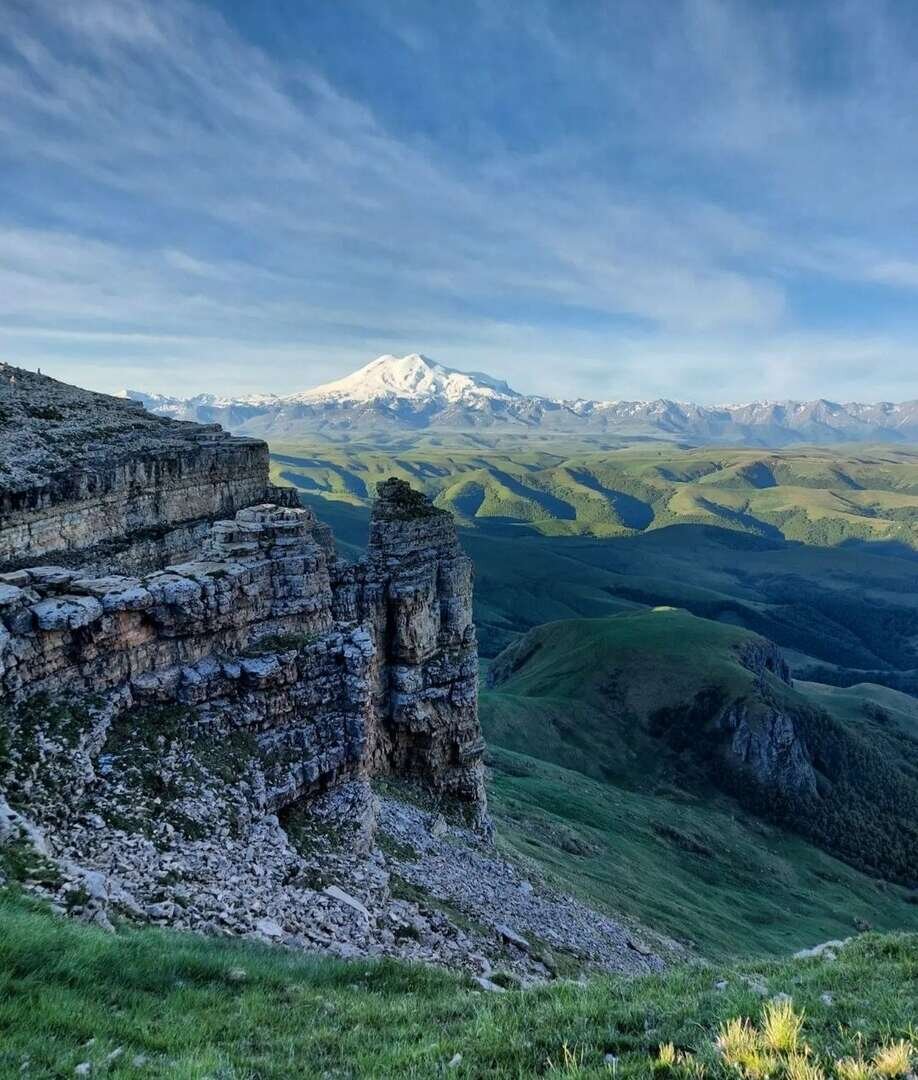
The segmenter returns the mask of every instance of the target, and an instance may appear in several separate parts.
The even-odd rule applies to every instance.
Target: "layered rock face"
[[[293,494],[268,485],[268,448],[262,441],[229,436],[218,426],[187,423],[148,414],[136,403],[79,389],[31,372],[0,363],[0,568],[25,565],[44,558],[57,563],[99,568],[151,569],[190,555],[205,539],[209,521],[266,499],[290,505]]]
[[[345,778],[393,772],[414,777],[471,807],[473,818],[486,821],[481,758],[483,748],[477,716],[477,658],[471,614],[471,565],[460,549],[451,517],[435,509],[398,480],[381,486],[366,559],[354,566],[338,563],[329,530],[308,510],[258,504],[213,525],[200,558],[142,576],[96,575],[56,566],[36,566],[0,575],[0,682],[4,700],[17,705],[37,696],[95,699],[109,718],[142,705],[176,704],[187,708],[202,731],[245,730],[257,738],[268,783],[263,803],[276,810]]]
[[[495,967],[524,985],[553,977],[552,952],[527,941],[529,931],[590,968],[654,971],[661,963],[621,925],[523,876],[490,846],[477,706],[477,648],[472,616],[472,566],[459,545],[452,518],[396,479],[379,486],[366,557],[353,565],[338,559],[331,532],[288,493],[272,498],[264,444],[150,416],[130,406],[6,368],[0,368],[0,660],[0,887],[7,872],[60,911],[110,930],[114,916],[213,934],[236,934],[341,955],[390,955],[462,968],[493,992]],[[397,880],[432,898],[429,905],[400,897]],[[443,912],[442,903],[467,913],[470,925]],[[401,783],[372,785],[375,777],[394,777]]]
[[[484,750],[477,714],[478,671],[477,644],[472,615],[472,564],[459,547],[452,516],[436,508],[402,481],[391,479],[380,486],[372,522],[367,567],[368,582],[385,581],[384,611],[376,617],[377,648],[384,653],[385,738],[374,749],[383,752],[389,770],[435,776],[450,793],[483,806],[481,758]]]

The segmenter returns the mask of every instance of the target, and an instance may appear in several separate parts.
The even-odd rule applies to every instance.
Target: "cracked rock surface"
[[[0,704],[0,864],[62,912],[110,930],[126,919],[215,935],[238,935],[345,956],[391,955],[466,971],[487,991],[551,979],[562,969],[655,970],[661,962],[613,920],[526,878],[491,846],[477,706],[478,662],[472,611],[472,564],[460,547],[452,518],[398,479],[379,485],[366,557],[354,565],[339,560],[330,530],[286,494],[270,502],[265,444],[145,414],[138,406],[0,365]]]
[[[254,503],[290,497],[268,483],[268,446],[260,440],[230,436],[218,426],[177,421],[148,413],[135,402],[85,390],[0,362],[0,567],[45,560],[149,568],[193,549],[205,535],[208,521]]]

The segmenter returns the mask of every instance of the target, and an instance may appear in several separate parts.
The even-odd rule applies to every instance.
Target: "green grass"
[[[918,896],[912,891],[863,874],[798,836],[770,825],[715,792],[699,797],[663,782],[648,784],[644,791],[602,782],[542,760],[494,747],[490,753],[489,801],[501,846],[512,856],[532,861],[550,882],[595,906],[634,919],[711,958],[784,954],[825,940],[853,934],[856,919],[880,929],[918,929]]]
[[[571,768],[597,779],[644,786],[654,778],[669,773],[698,772],[686,754],[673,761],[651,729],[659,711],[691,706],[698,694],[709,692],[717,698],[708,707],[712,714],[737,699],[748,700],[753,709],[758,696],[755,675],[739,662],[740,649],[758,640],[748,631],[669,609],[631,611],[607,618],[566,620],[540,626],[503,652],[489,667],[489,680],[498,680],[496,688],[481,693],[481,712],[488,741]],[[784,693],[776,683],[775,693]]]
[[[545,674],[546,694],[521,693],[519,684],[482,694],[482,720],[489,743],[540,757],[539,778],[514,780],[518,812],[537,823],[520,825],[528,841],[513,836],[513,820],[501,818],[508,779],[495,769],[491,796],[507,839],[595,903],[622,910],[681,939],[695,940],[707,955],[737,955],[751,944],[769,954],[846,931],[857,916],[881,927],[915,926],[916,909],[903,890],[866,877],[799,837],[766,824],[711,787],[693,797],[659,770],[673,765],[641,729],[616,722],[622,715],[605,701],[583,700],[581,687],[601,682],[629,652],[643,663],[629,665],[639,677],[631,692],[650,701],[662,695],[677,698],[713,665],[736,676],[735,669],[707,647],[716,640],[737,640],[747,627],[778,642],[799,675],[821,668],[825,676],[859,682],[862,668],[882,679],[905,679],[917,662],[906,653],[918,632],[918,584],[914,561],[861,549],[808,547],[701,526],[678,525],[634,536],[609,539],[487,535],[465,528],[460,539],[476,564],[475,613],[485,668],[492,668],[494,655],[535,627],[552,621],[627,616],[607,629],[606,647],[593,654],[590,643]],[[907,736],[903,718],[916,699],[878,685],[869,693],[893,718],[889,726],[863,713],[864,691],[798,684],[800,705],[819,705],[870,743],[889,751],[890,735]],[[603,825],[600,836],[585,836],[603,854],[589,860],[564,851],[558,838],[576,825],[561,812],[582,794]],[[666,828],[684,817],[716,853],[722,832],[732,837],[728,849],[753,870],[736,872],[727,855],[707,860],[652,830],[652,820]],[[364,507],[314,500],[318,512],[354,547],[365,542],[367,517]],[[656,643],[649,630],[689,616],[649,614],[647,606],[672,604],[714,621],[688,621],[704,634],[667,633]],[[694,640],[698,647],[680,660],[671,656],[674,644]],[[897,753],[897,768],[907,767],[914,750],[906,744]],[[776,881],[764,893],[758,884],[774,871]],[[540,821],[554,830],[539,844]],[[542,817],[552,805],[559,813]]]
[[[665,785],[704,800],[727,794],[756,816],[806,835],[814,843],[867,872],[910,884],[918,879],[918,739],[872,708],[856,717],[832,710],[832,695],[803,694],[764,668],[750,670],[742,658],[755,654],[759,665],[773,655],[767,642],[747,630],[704,619],[674,608],[630,612],[600,619],[563,620],[536,628],[507,648],[489,667],[490,689],[481,694],[482,725],[488,742],[521,752],[640,793]],[[783,751],[775,756],[775,773],[747,767],[732,745],[735,717],[741,716],[744,731],[769,746],[776,730],[792,732],[799,748],[796,756],[811,766],[811,790],[798,786],[796,758]]]
[[[888,733],[899,734],[918,741],[918,698],[883,686],[865,683],[846,687],[839,687],[801,681],[797,687],[831,711],[853,723],[871,722]]]
[[[751,946],[770,954],[847,931],[858,917],[885,928],[917,925],[907,891],[865,876],[799,837],[765,823],[710,786],[700,797],[661,773],[661,754],[643,731],[613,721],[620,713],[579,693],[643,641],[643,674],[634,689],[648,700],[690,687],[697,673],[722,665],[706,645],[750,629],[778,642],[798,674],[861,683],[865,676],[918,688],[914,642],[918,637],[918,581],[914,561],[880,547],[817,547],[696,524],[680,524],[612,538],[541,536],[522,524],[490,525],[479,520],[462,529],[461,542],[476,563],[475,616],[485,668],[500,650],[540,624],[648,611],[650,605],[676,605],[708,620],[691,658],[670,656],[681,632],[656,643],[646,632],[660,616],[621,621],[603,653],[584,648],[579,666],[545,673],[558,693],[517,693],[519,686],[482,695],[482,717],[488,741],[544,759],[530,764],[538,776],[511,778],[495,768],[491,795],[503,837],[594,903],[622,910],[683,940],[693,939],[707,955],[736,955]],[[870,690],[798,684],[800,704],[824,707],[852,731],[887,751],[892,738],[908,737],[905,716],[915,699],[880,685]],[[353,551],[366,543],[366,506],[311,496],[307,499]],[[601,854],[586,858],[563,849],[564,836],[582,827],[564,812],[581,798],[602,827],[581,837]],[[831,477],[838,456],[826,450],[806,481],[817,485]],[[891,725],[864,714],[865,694],[891,714]],[[691,468],[713,483],[718,476],[697,452]],[[716,853],[713,859],[690,850],[695,834]],[[906,766],[913,750],[905,743],[896,764]],[[511,814],[504,816],[504,795],[516,801]],[[731,837],[721,858],[718,837]],[[758,886],[775,875],[767,891]]]
[[[305,1077],[523,1077],[555,1073],[547,1062],[561,1062],[565,1043],[582,1063],[568,1075],[609,1077],[605,1054],[617,1056],[617,1077],[648,1077],[659,1044],[670,1041],[710,1062],[711,1076],[720,1075],[712,1043],[720,1024],[734,1016],[758,1016],[762,998],[748,985],[754,976],[772,993],[789,993],[806,1012],[805,1037],[815,1052],[832,1058],[856,1051],[859,1039],[869,1048],[910,1034],[918,985],[918,937],[867,935],[843,951],[833,964],[817,961],[750,962],[738,968],[687,967],[632,981],[612,977],[497,995],[480,993],[457,976],[386,962],[347,962],[308,957],[271,948],[151,930],[125,930],[113,935],[55,918],[8,896],[0,901],[0,1076],[72,1077],[77,1064],[91,1062],[94,1076],[240,1079]],[[458,1053],[462,1060],[451,1070],[446,1066]]]

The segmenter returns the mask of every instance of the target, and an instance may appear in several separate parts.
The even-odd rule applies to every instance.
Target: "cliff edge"
[[[351,564],[338,557],[331,531],[290,495],[269,487],[265,444],[150,416],[128,404],[3,368],[0,383],[22,423],[6,421],[0,501],[16,510],[0,519],[7,566],[0,574],[0,869],[77,917],[112,929],[118,916],[211,933],[234,933],[347,955],[384,953],[466,968],[486,983],[497,963],[523,981],[550,978],[554,963],[524,935],[534,933],[586,964],[616,970],[649,970],[660,962],[616,922],[528,879],[496,854],[490,842],[478,708],[478,658],[472,611],[473,565],[460,546],[452,517],[396,478],[379,485],[365,558]],[[154,544],[140,544],[137,525],[160,531]]]
[[[209,522],[254,503],[272,501],[295,506],[293,494],[268,484],[268,447],[262,440],[230,436],[218,426],[177,421],[148,413],[138,403],[89,391],[7,364],[0,364],[0,570],[42,559],[56,564],[150,570],[192,553],[203,542]]]

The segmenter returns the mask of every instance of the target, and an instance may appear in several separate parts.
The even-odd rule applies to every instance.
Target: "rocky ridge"
[[[499,433],[655,438],[701,445],[710,443],[777,447],[803,443],[822,444],[841,442],[915,443],[918,439],[918,402],[838,403],[822,399],[810,401],[761,401],[739,404],[707,405],[662,399],[648,401],[561,399],[518,393],[502,381],[485,374],[453,370],[416,353],[401,357],[383,355],[347,377],[314,388],[287,395],[266,394],[238,397],[209,393],[186,399],[125,389],[122,396],[141,402],[153,412],[182,419],[221,423],[234,432],[277,438],[291,438],[326,433],[333,437],[423,430],[460,431],[486,430]]]
[[[472,565],[459,546],[452,518],[396,479],[379,488],[366,558],[352,565],[338,558],[330,531],[305,508],[258,503],[209,523],[197,557],[124,573],[131,535],[115,572],[99,570],[99,546],[74,533],[68,566],[23,559],[0,575],[0,865],[27,888],[50,898],[59,910],[110,929],[122,917],[216,934],[240,934],[347,955],[389,954],[462,968],[481,980],[483,989],[553,977],[558,949],[585,966],[648,971],[660,962],[617,923],[528,880],[492,850],[483,781],[483,744],[477,714],[477,648],[471,616]],[[148,489],[127,483],[116,499],[124,523],[145,506]],[[102,449],[92,448],[74,464],[80,483],[112,463]],[[214,432],[214,476],[233,466],[236,445]],[[51,502],[22,503],[17,528],[38,524]],[[380,801],[371,785],[380,780],[403,786]],[[260,457],[253,490],[267,488],[266,457]],[[3,498],[23,491],[21,470]],[[130,475],[136,464],[128,451],[118,460]]]
[[[291,494],[267,483],[268,449],[263,441],[229,435],[217,424],[195,424],[150,414],[139,403],[86,391],[10,365],[0,364],[0,567],[26,565],[39,559],[84,568],[151,569],[192,554],[202,546],[212,521],[251,504],[268,501],[292,506]]]

